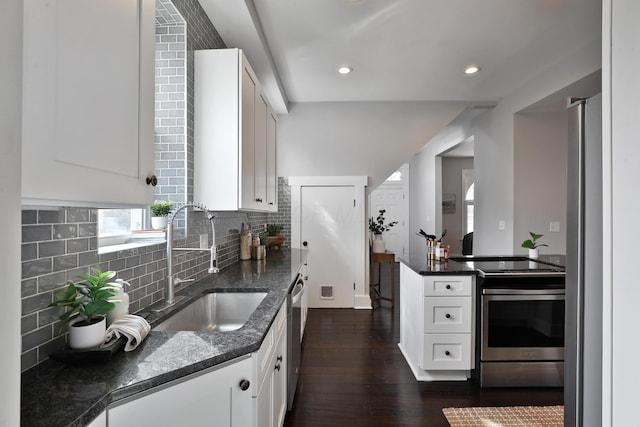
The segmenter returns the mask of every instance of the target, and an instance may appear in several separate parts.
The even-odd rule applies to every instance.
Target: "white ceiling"
[[[199,0],[228,46],[243,48],[278,112],[285,112],[288,102],[438,100],[496,101],[510,93],[566,54],[599,37],[601,33],[601,0],[232,0]],[[465,76],[463,68],[472,63],[480,65],[482,69],[476,76]],[[346,77],[335,72],[340,65],[350,65],[355,71]]]

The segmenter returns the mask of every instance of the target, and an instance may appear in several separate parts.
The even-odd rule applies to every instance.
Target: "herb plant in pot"
[[[173,206],[173,202],[160,200],[155,200],[153,204],[150,206],[151,216],[151,224],[153,229],[165,229],[167,225],[167,217],[171,210]]]
[[[118,283],[109,281],[117,274],[113,271],[102,271],[97,268],[93,268],[90,274],[78,276],[79,281],[70,283],[66,289],[55,294],[56,300],[48,307],[63,307],[67,309],[59,318],[65,325],[69,324],[69,347],[73,349],[86,349],[94,347],[104,342],[106,331],[106,314],[112,311],[120,301],[114,299],[115,293],[121,287]]]
[[[539,250],[538,248],[543,246],[546,247],[549,245],[545,244],[541,244],[536,241],[544,235],[535,233],[529,232],[531,238],[524,241],[520,246],[528,249],[528,257],[531,259],[537,259],[539,255]]]
[[[369,218],[369,230],[374,236],[372,243],[372,253],[384,253],[386,249],[384,240],[382,238],[382,234],[390,229],[399,222],[394,221],[384,224],[385,220],[384,215],[386,211],[385,209],[381,209],[376,219],[374,221],[373,217]]]

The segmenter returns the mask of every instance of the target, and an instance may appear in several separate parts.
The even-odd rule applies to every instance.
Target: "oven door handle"
[[[564,295],[566,290],[562,289],[482,289],[482,294],[485,295]]]

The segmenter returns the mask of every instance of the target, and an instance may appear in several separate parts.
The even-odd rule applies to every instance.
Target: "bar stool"
[[[387,252],[383,253],[371,253],[370,258],[370,295],[372,306],[373,307],[376,301],[383,300],[390,301],[393,308],[394,306],[395,284],[395,254],[391,252]],[[391,297],[381,296],[381,270],[382,264],[388,264],[390,269],[391,277]],[[375,282],[374,274],[376,263],[378,267],[378,282]]]

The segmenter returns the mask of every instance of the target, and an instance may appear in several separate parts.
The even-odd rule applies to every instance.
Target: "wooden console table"
[[[394,306],[395,284],[395,254],[391,252],[387,252],[383,253],[371,253],[370,260],[370,294],[372,306],[373,307],[376,301],[383,300],[390,301],[393,308]],[[382,264],[388,264],[390,269],[391,279],[391,297],[381,296],[381,268]],[[376,263],[378,267],[378,280],[376,283],[374,275]]]

